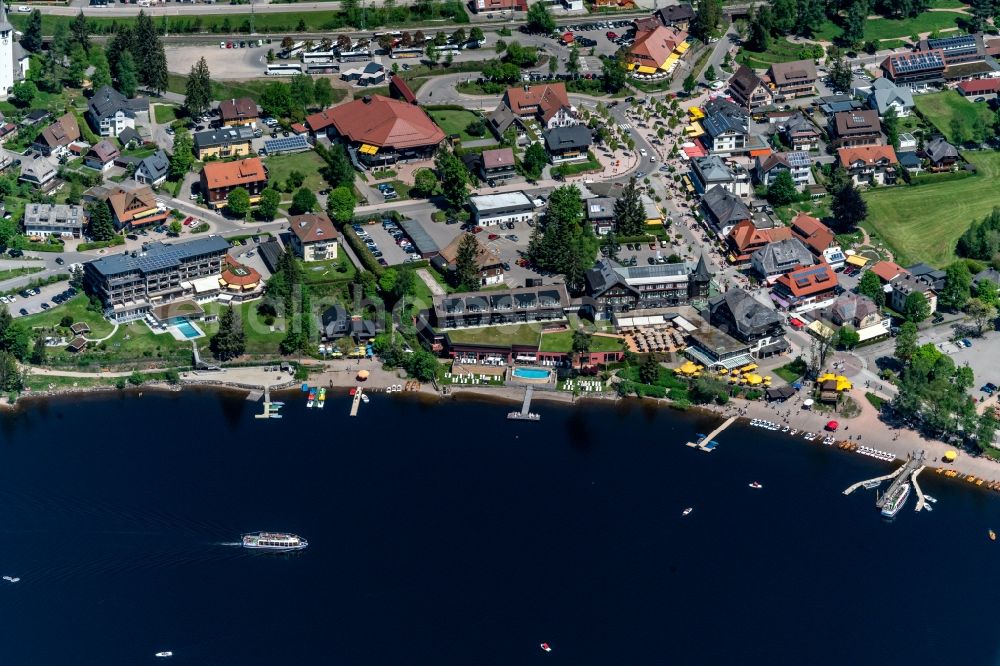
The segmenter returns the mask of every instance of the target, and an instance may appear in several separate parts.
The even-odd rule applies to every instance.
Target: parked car
[[[27,315],[28,313],[28,312],[25,308],[21,308],[19,311],[19,314],[23,316]]]
[[[59,265],[63,265],[65,264],[65,260],[61,257],[56,257],[55,262]]]
[[[49,303],[45,302],[43,302],[40,307],[44,310],[48,310],[51,307]]]

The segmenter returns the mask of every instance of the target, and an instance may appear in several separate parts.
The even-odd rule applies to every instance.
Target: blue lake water
[[[864,457],[739,426],[717,436],[720,446],[710,454],[683,445],[698,432],[708,432],[715,419],[637,405],[558,407],[536,402],[540,423],[507,423],[508,405],[468,402],[433,405],[376,394],[352,420],[346,390],[330,391],[325,410],[306,410],[301,392],[288,393],[281,421],[254,420],[260,405],[212,392],[105,396],[35,402],[19,413],[0,416],[0,574],[21,576],[21,583],[0,585],[0,664],[156,664],[155,651],[174,650],[177,664],[476,664],[770,664],[997,664],[996,607],[1000,545],[985,538],[988,527],[1000,528],[1000,498],[930,475],[922,478],[925,491],[940,499],[933,513],[914,514],[912,500],[891,524],[880,519],[871,493],[840,494],[849,483],[883,473],[888,467]],[[233,545],[242,532],[286,529],[308,538],[310,547],[302,553],[279,555],[245,551]],[[746,487],[752,479],[765,484],[759,492]]]

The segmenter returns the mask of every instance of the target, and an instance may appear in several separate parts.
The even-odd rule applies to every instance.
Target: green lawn
[[[57,305],[46,311],[22,317],[20,321],[33,328],[53,328],[58,326],[61,319],[65,316],[69,316],[74,322],[86,322],[92,330],[86,337],[99,338],[109,334],[113,329],[113,325],[100,314],[87,309],[89,301],[85,295],[79,294],[61,305]]]
[[[161,104],[156,104],[154,107],[154,113],[156,122],[160,124],[165,124],[173,122],[176,118],[176,106]]]
[[[293,171],[298,171],[305,176],[303,186],[315,192],[328,186],[319,171],[326,164],[314,151],[307,152],[267,157],[264,162],[268,170],[269,180],[272,187],[283,186],[289,175]]]
[[[766,69],[773,63],[778,63],[815,58],[815,46],[810,44],[793,44],[785,39],[771,39],[767,50],[762,52],[749,50],[745,45],[741,50],[737,58],[738,61],[751,67]]]
[[[914,96],[914,101],[918,110],[951,142],[963,142],[955,137],[952,125],[954,120],[958,120],[964,129],[962,140],[970,140],[977,117],[985,127],[992,127],[995,117],[986,104],[974,103],[963,97],[955,89],[937,93]]]
[[[349,280],[355,276],[356,269],[345,253],[340,252],[337,259],[328,260],[306,263],[301,263],[305,284],[315,284]]]
[[[540,332],[537,327],[528,324],[516,325],[464,329],[447,331],[450,340],[456,343],[502,345],[538,345]]]
[[[927,7],[935,9],[951,9],[967,7],[968,3],[961,0],[930,0]]]
[[[22,276],[36,273],[42,271],[43,267],[23,267],[21,268],[16,268],[12,269],[0,270],[0,282]]]
[[[487,138],[486,134],[478,137],[468,134],[465,129],[469,124],[481,118],[479,114],[472,111],[464,110],[427,110],[430,116],[446,135],[458,134],[462,141],[472,141]]]
[[[246,353],[253,354],[279,355],[278,346],[286,334],[285,327],[285,322],[282,317],[278,317],[273,324],[274,331],[266,324],[261,316],[257,314],[258,301],[237,304],[233,306],[242,321],[246,337]],[[204,355],[210,355],[209,346],[209,339],[218,331],[218,323],[196,323],[205,333],[207,337],[198,339],[198,347]],[[207,314],[219,314],[225,306],[218,303],[209,303],[203,307]]]
[[[588,152],[588,160],[581,162],[571,162],[562,164],[552,168],[550,172],[553,176],[560,175],[564,177],[592,171],[597,171],[602,169],[601,163],[597,159],[593,152]]]
[[[573,331],[566,331],[543,334],[541,338],[540,351],[570,353],[572,348]],[[623,351],[621,339],[602,336],[591,336],[590,352],[602,352]]]
[[[863,194],[870,208],[866,228],[878,232],[895,254],[897,263],[904,265],[923,261],[941,268],[954,260],[956,241],[973,221],[983,219],[1000,201],[1000,152],[964,152],[963,157],[978,168],[977,176],[911,187],[880,188]]]
[[[863,41],[904,38],[918,33],[931,32],[948,28],[955,28],[957,20],[962,15],[952,12],[925,12],[914,18],[901,20],[881,18],[866,21]],[[833,41],[841,36],[843,31],[839,25],[827,20],[820,27],[813,36],[818,40]]]

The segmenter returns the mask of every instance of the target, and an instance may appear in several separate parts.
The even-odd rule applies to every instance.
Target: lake
[[[997,664],[995,605],[1000,544],[987,540],[988,528],[1000,529],[999,498],[925,472],[921,486],[939,500],[933,513],[914,513],[914,496],[893,522],[885,522],[874,507],[874,492],[841,493],[848,484],[885,473],[890,466],[821,445],[741,426],[728,429],[710,454],[683,445],[718,419],[627,402],[618,405],[532,406],[543,418],[536,423],[506,422],[508,404],[467,401],[428,404],[406,396],[373,395],[355,419],[348,416],[349,397],[338,389],[323,410],[305,408],[302,394],[288,394],[283,420],[255,420],[261,405],[216,392],[117,394],[34,401],[0,417],[0,574],[22,577],[17,585],[0,581],[0,664],[498,664]],[[289,555],[246,551],[236,545],[242,532],[288,530],[309,539],[309,549]],[[170,663],[152,657],[160,650],[175,651]]]

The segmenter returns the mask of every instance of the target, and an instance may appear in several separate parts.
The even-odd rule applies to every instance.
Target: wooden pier
[[[917,477],[925,468],[922,464],[920,467],[912,471],[911,476],[911,482],[917,496],[917,501],[915,509],[918,512],[927,507],[926,498],[918,484]]]
[[[687,442],[687,446],[694,447],[699,447],[702,451],[710,452],[713,449],[705,447],[734,422],[737,420],[737,416],[730,417],[714,430],[698,442]]]
[[[350,416],[353,417],[357,416],[362,398],[363,390],[361,386],[357,386],[353,399],[350,411]]]
[[[533,387],[529,385],[526,389],[521,410],[508,413],[507,418],[510,420],[525,420],[536,421],[540,420],[540,415],[530,412],[530,406],[533,395]]]

